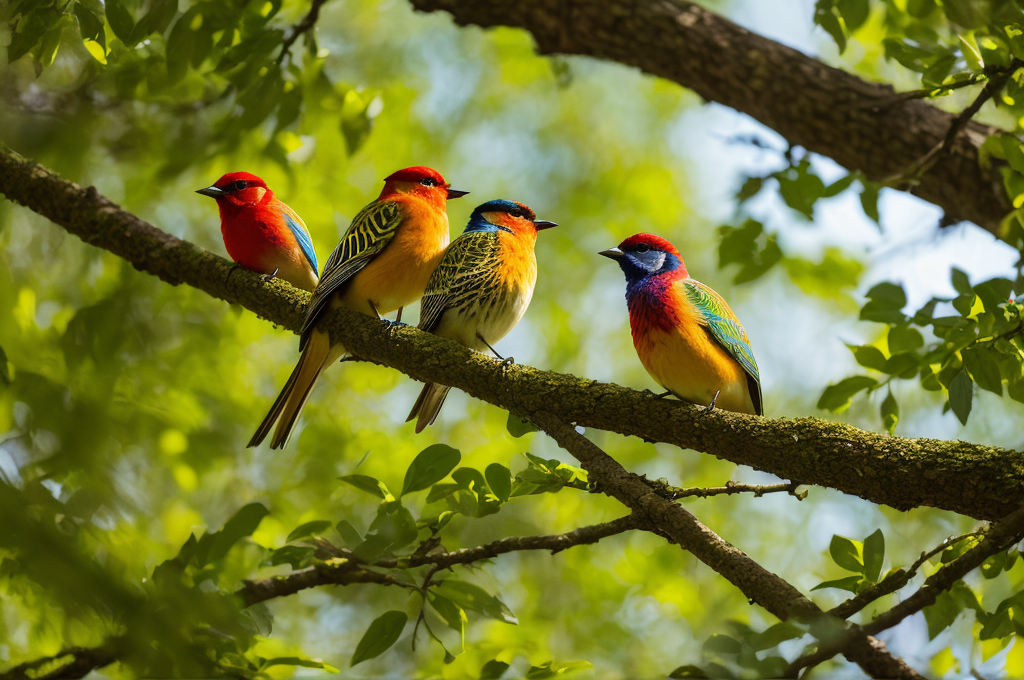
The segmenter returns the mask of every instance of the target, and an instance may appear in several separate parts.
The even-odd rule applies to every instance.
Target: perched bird
[[[323,370],[346,354],[345,348],[339,344],[331,345],[328,334],[314,328],[322,315],[331,308],[344,307],[375,317],[397,310],[400,318],[402,308],[421,298],[431,274],[449,243],[449,226],[446,210],[447,200],[463,196],[469,192],[454,190],[437,171],[424,167],[410,167],[389,175],[379,197],[359,212],[326,263],[319,284],[313,293],[301,331],[300,348],[302,355],[276,401],[248,444],[251,448],[262,442],[276,421],[277,425],[270,448],[283,448],[298,417],[318,377]]]
[[[624,240],[619,246],[599,253],[617,261],[627,280],[626,296],[634,345],[642,364],[655,381],[678,398],[713,409],[716,404],[725,410],[758,415],[763,415],[762,397],[758,369],[745,331],[724,299],[708,286],[691,278],[677,249],[668,241],[656,235],[641,233]]]
[[[537,267],[534,249],[538,231],[556,226],[553,222],[536,220],[534,212],[522,203],[505,200],[493,200],[476,207],[465,230],[451,245],[430,277],[421,304],[419,328],[456,341],[475,350],[482,351],[487,348],[500,358],[492,346],[513,329],[525,312],[531,300],[537,276]],[[418,419],[415,430],[418,434],[435,420],[450,388],[436,383],[426,383],[406,420]]]
[[[300,217],[287,205],[278,199],[261,178],[246,172],[224,174],[215,184],[196,192],[216,199],[221,219],[221,229],[226,249],[232,259],[245,268],[265,274],[269,278],[279,276],[298,288],[313,291],[318,282],[316,255],[307,229]]]

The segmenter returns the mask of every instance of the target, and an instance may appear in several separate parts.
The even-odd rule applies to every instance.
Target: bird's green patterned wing
[[[762,395],[758,368],[749,343],[749,338],[733,311],[719,294],[707,285],[692,279],[686,279],[681,282],[688,298],[702,315],[705,326],[711,335],[745,371],[749,377],[750,390],[755,409],[758,414],[762,413]]]
[[[461,235],[453,241],[430,278],[421,301],[419,329],[432,332],[436,330],[446,310],[471,304],[489,289],[500,264],[500,244],[496,232],[469,232]]]
[[[334,293],[363,268],[390,242],[402,220],[401,206],[393,201],[375,201],[364,208],[358,213],[338,245],[326,262],[318,285],[312,296],[301,331],[302,336],[315,324],[316,319]]]

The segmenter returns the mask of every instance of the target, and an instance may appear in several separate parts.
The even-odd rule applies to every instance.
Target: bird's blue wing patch
[[[293,234],[303,253],[312,267],[314,272],[318,273],[318,266],[315,251],[309,234],[300,217],[284,209],[283,214],[287,225]]]

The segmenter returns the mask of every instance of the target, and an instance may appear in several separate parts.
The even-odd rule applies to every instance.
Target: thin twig
[[[459,564],[467,564],[496,557],[502,554],[519,551],[546,550],[554,554],[575,546],[594,543],[604,538],[639,528],[644,524],[636,515],[628,515],[612,521],[583,527],[561,534],[513,537],[497,540],[484,545],[451,551],[417,554],[407,557],[383,559],[370,562],[367,566],[390,569],[399,568],[414,568],[426,565],[435,565],[439,570]],[[349,559],[358,564],[358,559],[350,550],[336,546],[318,537],[311,540],[318,556]]]
[[[982,541],[954,560],[944,565],[927,579],[918,591],[887,611],[877,616],[869,623],[860,628],[865,634],[876,635],[896,625],[906,618],[934,603],[938,595],[947,590],[991,556],[1004,551],[1024,539],[1024,505],[986,530]],[[820,647],[816,651],[796,659],[787,669],[785,677],[795,677],[803,668],[811,668],[845,651],[852,639],[847,635],[840,635],[829,644]]]
[[[1024,66],[1024,61],[1015,57],[1005,71],[989,79],[985,86],[971,104],[967,107],[953,120],[942,141],[935,145],[923,156],[899,173],[882,181],[884,185],[897,188],[906,183],[914,183],[937,162],[941,156],[951,151],[956,138],[986,102],[998,95],[1009,79],[1017,70]]]
[[[287,36],[282,42],[281,51],[276,60],[278,65],[282,63],[286,56],[288,56],[292,47],[299,37],[313,29],[319,18],[319,14],[322,7],[328,0],[312,0],[311,7],[307,13],[291,30]]]
[[[784,492],[794,496],[800,501],[807,497],[807,491],[797,492],[800,482],[789,482],[772,485],[751,485],[729,481],[722,487],[696,487],[686,488],[674,487],[659,479],[660,480],[647,480],[648,484],[660,495],[669,500],[676,500],[689,497],[704,498],[721,495],[730,495],[744,493],[751,493],[756,497],[760,497],[766,494]]]
[[[833,608],[827,613],[842,619],[846,619],[859,611],[875,600],[897,591],[904,587],[924,563],[953,544],[982,533],[981,531],[976,531],[954,537],[947,537],[941,544],[929,551],[925,552],[907,569],[900,569],[894,572],[881,581]]]

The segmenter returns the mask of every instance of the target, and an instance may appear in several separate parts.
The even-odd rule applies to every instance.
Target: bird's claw
[[[714,410],[717,399],[721,391],[717,391],[711,401],[707,406],[702,407],[702,413],[707,414]]]
[[[275,269],[273,273],[264,273],[261,277],[264,283],[270,282],[272,280],[276,277],[279,271],[279,268]]]
[[[641,392],[644,394],[659,399],[666,397],[672,394],[671,390],[667,390],[662,393],[656,393],[649,389],[645,389]]]
[[[510,356],[509,357],[503,358],[501,362],[500,367],[504,368],[509,366],[515,363],[514,357]]]

